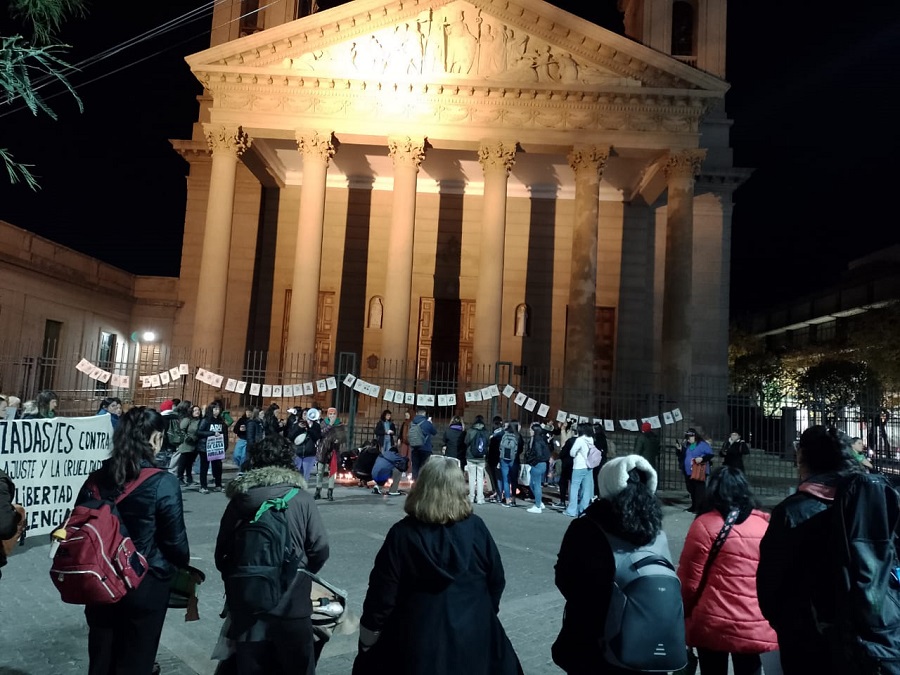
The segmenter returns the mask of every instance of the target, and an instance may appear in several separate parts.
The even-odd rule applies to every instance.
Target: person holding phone
[[[209,494],[207,470],[211,468],[214,481],[213,491],[223,492],[222,479],[223,469],[222,465],[225,453],[228,447],[228,440],[227,427],[222,415],[222,409],[220,401],[214,401],[208,405],[205,413],[199,424],[197,432],[198,441],[196,446],[200,459],[200,494]]]

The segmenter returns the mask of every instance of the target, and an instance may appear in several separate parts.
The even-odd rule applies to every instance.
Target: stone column
[[[212,156],[208,201],[201,253],[192,344],[198,358],[202,359],[206,368],[215,369],[220,366],[225,317],[237,163],[240,156],[250,146],[251,140],[241,127],[230,127],[205,124],[204,131]]]
[[[294,265],[286,354],[305,361],[311,374],[314,365],[312,361],[315,349],[323,235],[327,168],[336,151],[331,131],[304,130],[295,132],[298,147],[303,159],[303,178]]]
[[[508,140],[484,140],[479,147],[479,161],[483,169],[484,183],[480,263],[478,273],[475,315],[475,331],[473,341],[473,363],[476,368],[485,367],[492,369],[484,375],[493,374],[493,368],[500,359],[500,348],[503,315],[502,307],[507,195],[508,176],[515,163],[516,142]]]
[[[594,374],[596,318],[597,257],[599,217],[599,186],[601,175],[609,156],[609,148],[590,146],[573,146],[567,158],[575,176],[574,217],[569,292],[567,308],[563,406],[566,411],[589,415],[594,412],[595,372]]]
[[[392,159],[394,176],[392,217],[388,243],[388,255],[390,262],[386,274],[383,331],[384,340],[382,350],[383,358],[390,371],[400,376],[405,376],[406,364],[409,358],[409,343],[417,183],[417,176],[419,168],[425,157],[425,138],[397,137],[388,137],[389,152]]]
[[[665,270],[664,281],[661,357],[664,390],[669,398],[686,413],[692,368],[692,345],[691,341],[692,323],[697,320],[692,301],[693,286],[692,281],[693,265],[701,262],[693,259],[693,215],[694,179],[706,154],[705,150],[683,150],[670,153],[665,169],[668,185]]]

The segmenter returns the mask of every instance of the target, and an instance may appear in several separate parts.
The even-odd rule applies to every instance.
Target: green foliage
[[[781,406],[784,399],[792,387],[792,375],[784,366],[778,355],[762,352],[746,352],[734,358],[730,374],[732,385],[740,392],[752,395],[768,416]]]
[[[54,41],[53,37],[66,16],[82,13],[83,0],[10,0],[10,14],[30,25],[33,36],[30,41],[21,35],[0,36],[0,89],[5,95],[0,101],[7,106],[21,101],[35,115],[43,113],[55,120],[57,115],[38,91],[50,81],[60,83],[72,95],[81,111],[82,103],[64,73],[73,68],[58,56],[69,47]],[[11,183],[23,181],[33,190],[39,187],[29,165],[17,162],[6,148],[0,148],[0,159],[6,167]]]
[[[884,397],[884,388],[878,377],[866,364],[847,360],[828,359],[811,367],[798,377],[798,397],[802,405],[814,410],[823,412],[827,418],[836,418],[843,408],[851,406],[858,406],[864,414],[870,414],[882,406]]]
[[[900,320],[900,303],[894,303],[885,307],[873,309],[854,317],[853,328],[848,337],[848,344],[854,351],[860,360],[866,363],[870,369],[877,373],[881,381],[890,389],[895,391],[900,390]]]

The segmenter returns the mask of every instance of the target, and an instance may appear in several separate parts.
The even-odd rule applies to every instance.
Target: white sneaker
[[[541,511],[542,511],[546,508],[544,503],[542,501],[539,506]]]
[[[528,513],[536,513],[538,514],[542,512],[542,509],[536,506],[533,506],[528,509],[527,510]]]

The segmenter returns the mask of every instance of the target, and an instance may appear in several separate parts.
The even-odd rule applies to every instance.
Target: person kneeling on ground
[[[407,459],[398,453],[395,446],[382,449],[380,454],[376,460],[372,470],[372,478],[376,484],[373,490],[373,494],[387,494],[391,496],[397,496],[401,494],[399,488],[402,474],[407,468]],[[385,484],[390,477],[391,481],[390,493],[385,488]]]
[[[329,546],[326,533],[317,508],[308,492],[303,477],[295,468],[293,444],[280,435],[269,435],[248,447],[249,465],[245,473],[228,484],[226,495],[230,500],[222,517],[215,550],[215,564],[225,579],[232,571],[234,534],[237,528],[254,518],[264,501],[286,497],[295,487],[299,490],[286,503],[285,513],[294,555],[299,561],[299,569],[317,573],[329,557]],[[237,673],[251,673],[315,675],[314,637],[312,623],[311,578],[299,571],[273,610],[261,615],[242,614],[229,607],[231,625],[226,637],[236,642]]]

